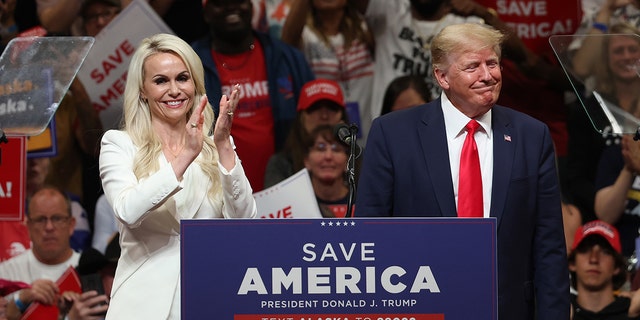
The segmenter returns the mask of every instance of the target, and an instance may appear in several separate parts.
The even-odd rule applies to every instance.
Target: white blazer
[[[119,222],[121,253],[113,285],[107,319],[171,319],[180,317],[180,219],[238,218],[255,218],[257,211],[252,191],[237,155],[235,167],[229,172],[219,163],[222,192],[213,198],[206,197],[211,181],[195,161],[186,170],[182,182],[178,181],[172,168],[162,154],[159,158],[160,170],[147,178],[138,180],[133,172],[133,160],[138,148],[134,144],[126,132],[109,129],[102,138],[99,165],[104,192]]]

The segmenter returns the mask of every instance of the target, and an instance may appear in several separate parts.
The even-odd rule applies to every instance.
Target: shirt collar
[[[455,138],[465,132],[465,125],[472,119],[465,115],[453,105],[444,92],[441,95],[441,104],[443,111],[447,137]],[[480,125],[483,129],[479,132],[484,132],[488,138],[491,138],[492,130],[492,112],[491,108],[488,112],[478,117],[474,118]]]

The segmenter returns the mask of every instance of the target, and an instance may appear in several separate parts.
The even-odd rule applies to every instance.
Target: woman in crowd
[[[383,97],[383,103],[381,111],[381,115],[394,111],[405,109],[426,103],[432,100],[428,86],[423,77],[416,75],[406,75],[395,78],[388,86]]]
[[[265,174],[265,188],[270,187],[286,179],[304,168],[304,159],[306,152],[305,142],[311,131],[320,125],[335,125],[339,123],[348,123],[343,93],[338,84],[332,80],[318,79],[307,82],[301,90],[300,96],[297,107],[297,114],[282,151],[272,156],[269,160]]]
[[[341,87],[344,93],[347,106],[351,112],[359,112],[360,130],[365,138],[371,121],[371,96],[373,73],[373,59],[374,41],[370,31],[351,0],[298,0],[291,2],[290,10],[283,26],[281,39],[285,42],[301,49],[316,77],[336,81]]]
[[[333,126],[327,125],[322,125],[315,128],[308,137],[306,144],[306,152],[304,160],[304,166],[309,172],[315,195],[324,217],[344,217],[347,212],[349,190],[346,177],[346,170],[348,158],[348,146],[338,141],[333,131]]]
[[[640,57],[640,31],[627,24],[619,24],[611,27],[611,35],[604,39],[602,70],[596,74],[596,89],[591,95],[599,95],[601,99],[589,98],[585,103],[592,121],[587,121],[587,126],[592,124],[602,131],[597,140],[592,142],[589,150],[599,151],[584,156],[592,157],[601,154],[595,179],[595,200],[594,207],[597,218],[615,226],[620,232],[623,254],[628,257],[635,252],[635,239],[639,236],[640,220],[640,198],[638,194],[640,182],[637,174],[640,169],[640,149],[637,141],[633,141],[631,135],[620,136],[620,132],[616,132],[615,124],[602,115],[603,106],[596,101],[608,101],[606,108],[613,112],[612,104],[633,117],[627,118],[629,120],[640,115],[639,101],[640,95],[640,79],[636,71],[636,65]],[[623,128],[622,133],[634,132],[638,122],[626,124],[619,116],[616,122]],[[596,131],[592,129],[591,137]]]
[[[107,319],[180,319],[180,219],[249,218],[256,216],[256,207],[252,191],[241,164],[235,153],[230,133],[234,113],[239,97],[238,88],[229,97],[223,96],[220,101],[220,115],[214,124],[213,110],[205,95],[202,63],[189,45],[178,37],[166,34],[157,34],[142,41],[131,60],[124,96],[124,127],[120,130],[108,130],[103,137],[100,155],[100,173],[105,194],[119,221],[121,254],[115,276]]]

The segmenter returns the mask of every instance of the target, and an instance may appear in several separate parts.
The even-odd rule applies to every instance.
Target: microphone
[[[352,140],[350,128],[348,125],[344,124],[340,124],[336,125],[334,129],[334,133],[338,140],[348,145],[352,144],[351,143],[351,138]],[[357,126],[356,129],[357,131]]]
[[[355,152],[354,156],[357,158],[362,154],[362,150],[355,140],[356,140],[356,134],[358,131],[358,127],[354,124],[348,125],[341,123],[334,127],[334,134],[337,139],[348,146],[351,146],[352,141],[355,145]]]

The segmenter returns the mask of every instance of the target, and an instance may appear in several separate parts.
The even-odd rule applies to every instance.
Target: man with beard
[[[432,38],[446,26],[467,22],[483,22],[511,35],[510,29],[498,18],[495,12],[471,0],[355,0],[358,10],[363,14],[375,38],[375,61],[372,97],[372,105],[370,114],[361,115],[361,122],[366,125],[362,130],[365,135],[369,132],[368,124],[381,113],[384,90],[394,78],[405,75],[419,75],[424,77],[431,91],[431,96],[436,97],[440,95],[440,89],[432,75],[431,58],[429,49]],[[505,50],[518,50],[524,46],[516,36],[509,36],[505,44]],[[522,58],[523,52],[515,52],[513,54]]]
[[[616,291],[625,283],[627,275],[626,270],[626,260],[622,254],[619,234],[616,228],[600,220],[594,220],[583,225],[576,231],[574,243],[570,254],[568,258],[572,284],[578,295],[572,295],[572,320],[606,319],[615,320],[640,319],[640,298],[640,291],[636,291],[635,296],[631,299],[627,297],[616,295]]]
[[[204,65],[206,89],[210,101],[218,101],[222,94],[229,95],[234,85],[240,84],[240,101],[234,116],[232,133],[238,155],[243,161],[243,166],[254,192],[263,189],[265,169],[269,158],[283,146],[290,127],[296,116],[297,103],[301,87],[308,81],[313,80],[314,76],[304,56],[300,51],[268,35],[253,30],[251,24],[253,8],[251,0],[207,0],[204,5],[204,17],[209,26],[209,36],[192,43],[193,48],[200,57]]]

